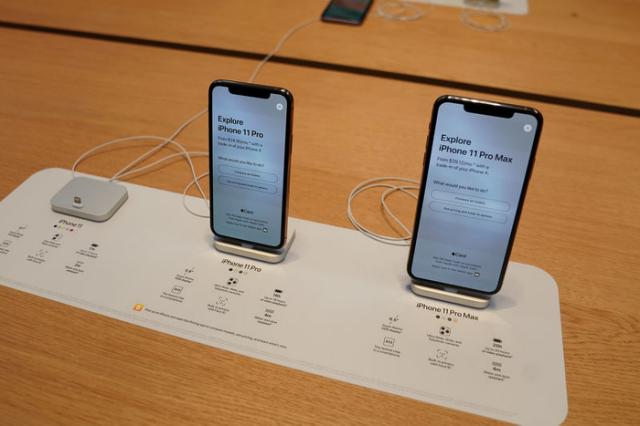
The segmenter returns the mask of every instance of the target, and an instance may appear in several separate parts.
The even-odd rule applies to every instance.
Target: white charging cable
[[[209,174],[207,173],[197,176],[191,159],[196,156],[200,157],[203,152],[189,152],[180,144],[175,141],[178,135],[192,123],[208,112],[207,107],[194,115],[184,122],[168,137],[164,137],[152,135],[145,135],[133,136],[115,139],[96,146],[83,154],[77,159],[72,168],[72,174],[74,175],[80,163],[91,156],[96,155],[104,148],[116,144],[133,141],[146,141],[153,140],[162,142],[130,162],[111,177],[110,181],[118,180],[131,175],[146,172],[172,158],[183,157],[187,162],[191,170],[193,179],[187,184],[183,192],[183,206],[191,213],[200,217],[209,217],[209,214],[202,214],[194,212],[186,203],[186,195],[189,189],[195,185],[209,210],[208,200],[199,182],[203,178]],[[319,21],[318,17],[303,22],[291,28],[284,34],[271,52],[257,64],[249,80],[250,83],[254,82],[263,67],[282,47],[291,36],[302,28]],[[180,153],[170,155],[160,159],[153,163],[139,168],[133,168],[167,146],[172,145],[178,148]]]
[[[387,1],[383,2],[378,6],[377,11],[378,16],[389,20],[408,21],[413,21],[418,20],[425,15],[425,11],[414,2],[405,0],[401,0],[397,1]]]
[[[505,30],[509,27],[509,21],[505,15],[495,11],[499,8],[499,2],[496,0],[464,0],[467,5],[460,13],[460,19],[462,23],[471,28],[476,30],[490,32],[497,32]]]
[[[206,214],[196,212],[188,206],[187,201],[187,194],[190,188],[202,179],[210,175],[208,171],[199,175],[193,180],[186,185],[182,193],[182,203],[184,208],[190,213],[195,216],[205,218],[209,218],[211,213],[207,212]]]
[[[350,193],[347,200],[347,216],[349,220],[356,229],[368,237],[380,242],[392,245],[397,245],[404,246],[409,245],[412,237],[412,232],[391,210],[386,201],[387,197],[395,192],[401,192],[408,195],[417,200],[417,196],[413,191],[419,191],[419,182],[413,179],[397,177],[379,177],[366,180],[356,185]],[[362,193],[375,188],[387,188],[381,195],[380,202],[383,208],[383,212],[397,224],[398,224],[406,234],[401,236],[391,236],[378,233],[373,231],[361,224],[354,214],[352,205],[355,198]]]
[[[197,113],[179,126],[168,138],[163,138],[164,141],[140,156],[133,160],[113,175],[111,181],[119,179],[122,175],[163,148],[173,141],[183,130],[207,112],[209,108],[205,108]]]
[[[74,177],[80,163],[91,156],[97,155],[99,151],[109,146],[125,143],[137,142],[160,141],[162,146],[171,145],[179,149],[179,153],[170,155],[160,159],[146,166],[137,169],[126,171],[123,169],[111,178],[108,181],[115,181],[118,175],[125,176],[139,173],[150,169],[168,160],[177,156],[183,157],[187,162],[194,179],[198,178],[192,160],[193,155],[189,152],[180,144],[170,139],[158,136],[150,135],[139,135],[115,139],[101,144],[82,154],[73,165],[71,170]],[[199,183],[196,183],[198,189],[208,208],[206,196]],[[194,154],[199,154],[202,152],[197,152]]]
[[[250,84],[254,82],[262,68],[283,46],[286,41],[294,34],[298,31],[312,24],[320,21],[320,18],[314,18],[302,22],[299,24],[291,28],[284,34],[271,52],[264,57],[261,61],[256,67],[253,72],[249,80]]]
[[[175,158],[186,158],[187,156],[191,158],[203,157],[208,157],[208,151],[187,151],[186,153],[180,152],[168,155],[157,160],[149,164],[139,168],[132,170],[121,175],[120,178],[129,177],[129,176],[149,171],[155,167],[161,164],[166,163]]]

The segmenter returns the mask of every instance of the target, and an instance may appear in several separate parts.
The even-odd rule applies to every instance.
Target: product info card
[[[55,213],[50,208],[48,199],[72,178],[68,170],[50,169],[37,173],[0,203],[0,283],[17,289],[145,327],[289,367],[434,404],[515,423],[558,424],[568,413],[558,295],[555,282],[546,272],[532,266],[510,263],[503,288],[486,310],[476,310],[422,298],[410,293],[405,268],[408,249],[383,245],[350,230],[294,219],[289,222],[298,235],[285,262],[273,265],[218,253],[213,249],[207,220],[192,216],[182,208],[181,195],[126,183],[130,198],[109,222],[96,223]]]

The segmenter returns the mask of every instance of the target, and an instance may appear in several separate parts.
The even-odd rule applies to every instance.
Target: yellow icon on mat
[[[140,312],[141,311],[144,309],[144,304],[136,304],[133,306],[133,310],[136,311]]]

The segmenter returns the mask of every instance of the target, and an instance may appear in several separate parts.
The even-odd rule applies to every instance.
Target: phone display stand
[[[74,178],[70,181],[52,197],[50,202],[52,210],[61,213],[97,222],[104,222],[111,218],[115,213],[124,203],[128,198],[128,193],[125,186],[110,181],[79,176]]]
[[[484,309],[490,304],[490,296],[485,297],[478,295],[472,295],[464,293],[449,291],[430,287],[412,280],[410,287],[413,292],[418,295],[438,300],[457,304],[478,309]]]
[[[219,239],[214,239],[213,245],[218,251],[248,258],[274,264],[282,262],[286,257],[295,238],[295,230],[290,228],[287,237],[285,244],[281,249],[273,250],[261,250],[254,247],[246,246],[241,245],[241,244]]]

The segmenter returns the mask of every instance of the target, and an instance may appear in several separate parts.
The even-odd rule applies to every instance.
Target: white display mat
[[[485,9],[479,8],[485,10],[487,9],[493,11],[500,13],[520,15],[526,15],[528,12],[528,0],[500,0],[496,6],[497,7],[487,7]],[[462,8],[468,8],[466,7],[474,8],[473,3],[466,2],[465,0],[411,0],[417,3],[433,4],[437,5]],[[478,8],[476,5],[475,8]]]
[[[291,218],[298,235],[285,262],[273,265],[220,254],[213,249],[208,220],[195,217],[184,211],[179,194],[128,184],[129,199],[108,223],[96,223],[56,213],[50,210],[49,198],[71,179],[69,170],[49,169],[36,173],[0,203],[0,280],[4,285],[152,329],[285,366],[443,406],[516,423],[561,423],[568,412],[558,294],[554,279],[542,270],[528,265],[510,263],[503,289],[485,310],[476,310],[421,298],[409,292],[406,269],[407,248],[382,245],[354,231]]]

